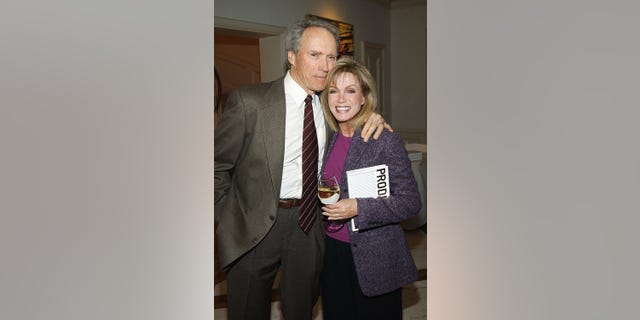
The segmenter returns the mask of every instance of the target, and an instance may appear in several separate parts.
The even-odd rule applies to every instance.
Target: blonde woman
[[[324,205],[322,211],[327,220],[325,231],[325,256],[322,280],[323,317],[328,320],[343,319],[383,320],[402,319],[402,305],[401,286],[417,280],[417,271],[406,241],[400,222],[417,213],[422,208],[418,188],[411,169],[411,164],[401,138],[398,134],[385,130],[377,140],[365,143],[359,134],[365,121],[377,108],[378,104],[374,81],[366,67],[354,60],[345,58],[338,61],[327,77],[327,88],[322,92],[321,101],[327,123],[334,132],[330,135],[321,173],[324,177],[335,176],[340,184],[341,198],[337,203]],[[390,194],[387,198],[350,198],[346,177],[347,171],[386,163],[389,172]],[[354,232],[349,226],[351,218],[359,230]]]

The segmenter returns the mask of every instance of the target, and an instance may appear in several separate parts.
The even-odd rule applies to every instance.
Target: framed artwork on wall
[[[353,34],[353,25],[348,23],[327,18],[318,16],[317,15],[307,14],[307,16],[311,16],[319,18],[327,21],[331,23],[337,27],[339,32],[340,40],[340,45],[339,52],[340,56],[346,56],[354,58],[355,50]]]

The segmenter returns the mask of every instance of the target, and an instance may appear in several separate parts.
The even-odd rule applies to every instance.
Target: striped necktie
[[[302,152],[302,175],[303,187],[301,199],[301,204],[299,209],[298,226],[307,234],[315,222],[315,218],[317,207],[317,184],[318,162],[318,145],[312,105],[312,98],[309,94],[305,100],[304,122]]]

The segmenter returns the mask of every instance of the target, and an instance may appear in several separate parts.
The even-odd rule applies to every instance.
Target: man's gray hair
[[[340,38],[338,28],[329,21],[310,15],[306,15],[304,18],[297,21],[291,26],[289,28],[286,34],[285,43],[285,52],[293,51],[295,54],[299,51],[302,34],[307,28],[314,27],[320,27],[325,29],[331,33],[335,39],[337,48],[340,49]],[[287,62],[287,69],[291,68]]]

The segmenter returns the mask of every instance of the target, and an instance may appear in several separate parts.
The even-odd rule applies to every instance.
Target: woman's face
[[[338,123],[343,123],[349,121],[357,115],[365,101],[365,99],[362,93],[361,86],[353,74],[345,72],[336,76],[336,80],[334,85],[329,86],[328,91],[328,102],[331,112],[336,119]]]

